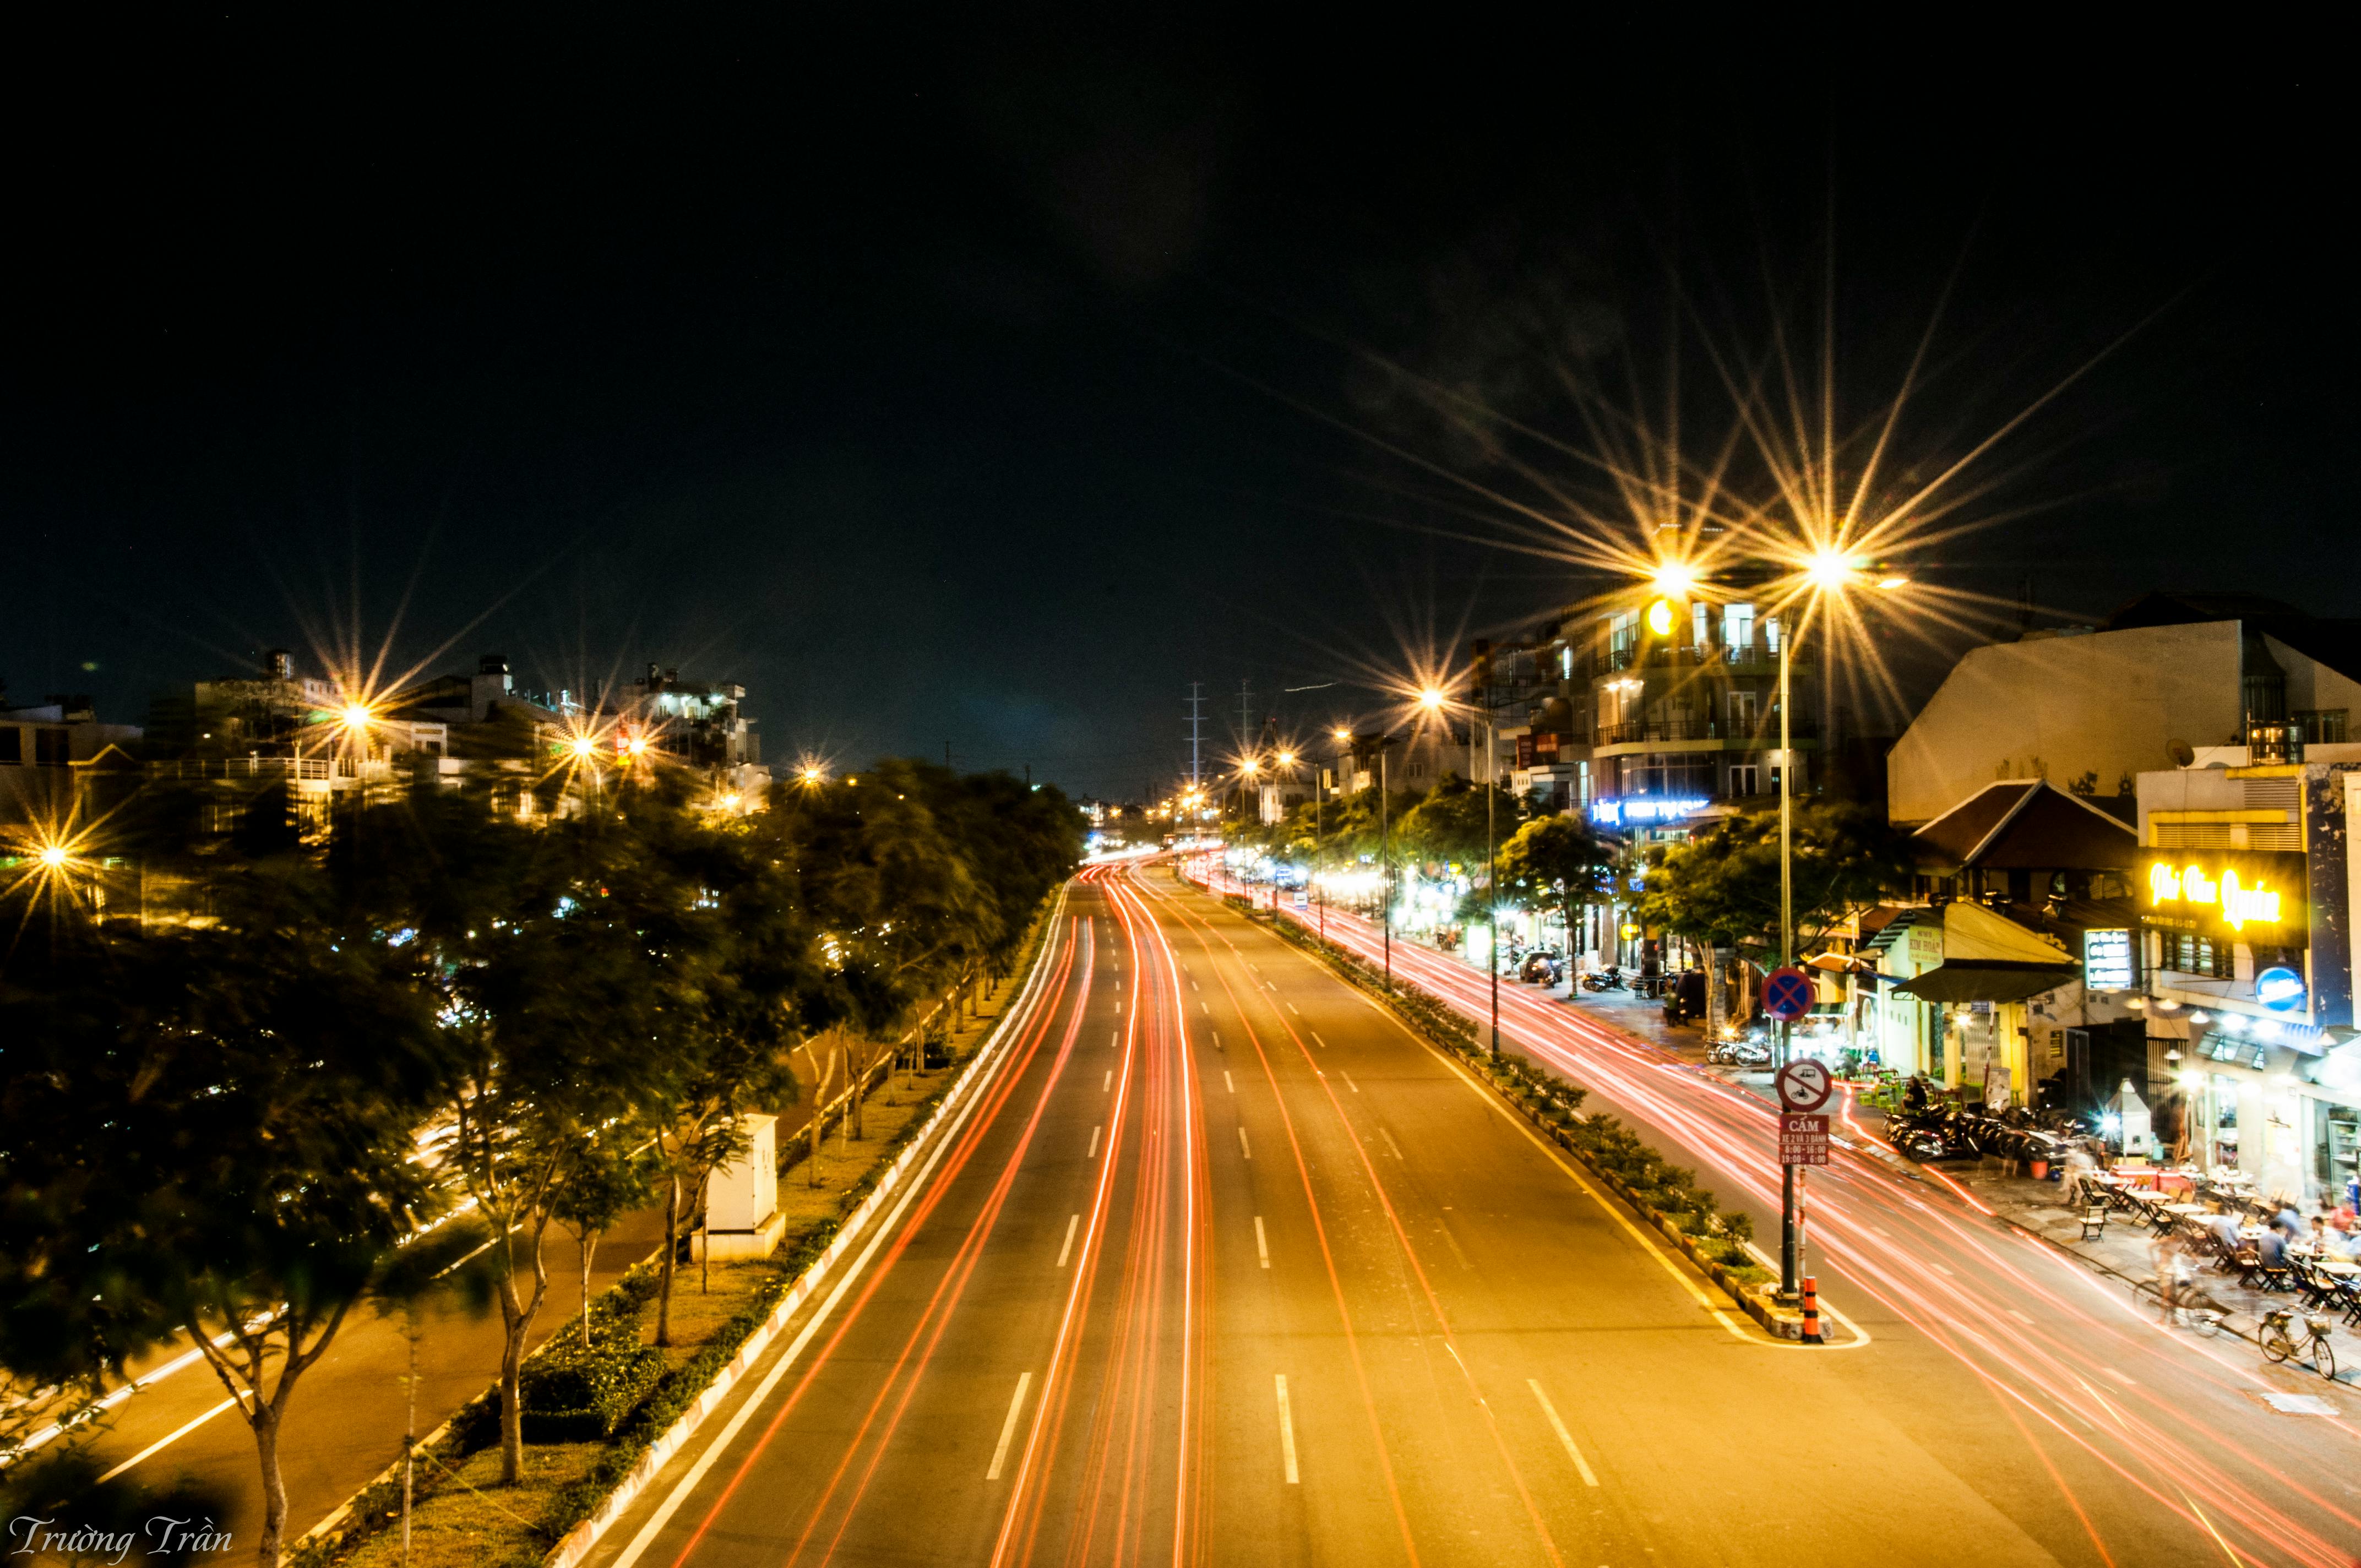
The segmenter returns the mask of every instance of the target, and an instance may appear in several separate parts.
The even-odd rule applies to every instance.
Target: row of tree
[[[1610,899],[1627,903],[1635,920],[1650,930],[1689,938],[1707,952],[1763,961],[1780,948],[1782,858],[1778,811],[1769,808],[1719,818],[1682,844],[1636,850],[1598,832],[1578,814],[1543,810],[1496,785],[1489,790],[1450,774],[1429,792],[1395,794],[1382,807],[1376,789],[1291,808],[1279,824],[1242,829],[1275,854],[1325,869],[1379,860],[1466,875],[1473,885],[1465,916],[1480,922],[1488,895],[1505,907],[1554,910],[1576,930],[1586,907]],[[1913,868],[1909,844],[1872,807],[1815,797],[1794,804],[1791,863],[1796,952],[1821,945],[1832,927],[1881,899],[1907,894]],[[1487,844],[1491,844],[1499,887],[1488,894]]]
[[[714,1169],[744,1149],[743,1116],[796,1096],[788,1052],[817,1030],[879,1036],[930,991],[1006,962],[1038,906],[1075,863],[1082,820],[1055,790],[896,761],[842,783],[774,789],[769,809],[740,815],[688,779],[660,779],[526,821],[482,791],[432,788],[338,816],[324,845],[274,834],[155,839],[153,813],[143,853],[193,891],[191,919],[31,926],[0,981],[0,1362],[16,1386],[90,1394],[148,1349],[183,1337],[203,1351],[254,1429],[267,1503],[262,1560],[275,1562],[285,1517],[277,1452],[290,1401],[358,1304],[411,1290],[482,1242],[505,1333],[501,1437],[508,1479],[521,1468],[519,1366],[549,1285],[542,1242],[553,1222],[596,1233],[653,1187],[674,1242]],[[664,1246],[658,1339],[668,1337],[674,1245]]]

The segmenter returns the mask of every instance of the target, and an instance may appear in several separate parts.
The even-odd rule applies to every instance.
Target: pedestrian
[[[2281,1199],[2281,1207],[2271,1222],[2273,1227],[2284,1232],[2289,1240],[2300,1239],[2306,1234],[2309,1228],[2304,1219],[2290,1201]]]
[[[2062,1179],[2064,1199],[2069,1208],[2078,1208],[2090,1200],[2085,1186],[2095,1173],[2096,1164],[2087,1147],[2078,1141],[2070,1149],[2065,1161],[2065,1172]]]
[[[2181,1269],[2186,1244],[2177,1229],[2157,1239],[2152,1247],[2152,1256],[2156,1272],[2160,1305],[2160,1321],[2168,1325],[2173,1321],[2181,1283]]]

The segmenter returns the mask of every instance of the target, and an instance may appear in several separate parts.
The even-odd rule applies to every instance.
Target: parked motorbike
[[[1594,992],[1602,992],[1624,988],[1625,983],[1619,966],[1611,965],[1603,970],[1582,974],[1581,984],[1585,990]]]

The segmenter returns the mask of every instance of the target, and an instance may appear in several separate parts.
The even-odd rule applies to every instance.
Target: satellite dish
[[[2167,751],[2175,766],[2185,769],[2191,766],[2195,759],[2194,749],[2183,740],[2174,739],[2168,742]]]

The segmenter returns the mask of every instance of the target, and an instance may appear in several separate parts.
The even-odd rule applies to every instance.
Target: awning
[[[1893,993],[1911,995],[1927,1003],[2016,1002],[2055,988],[2077,978],[2080,967],[2070,964],[2029,964],[1991,959],[1949,959],[1933,969],[1891,987]]]

